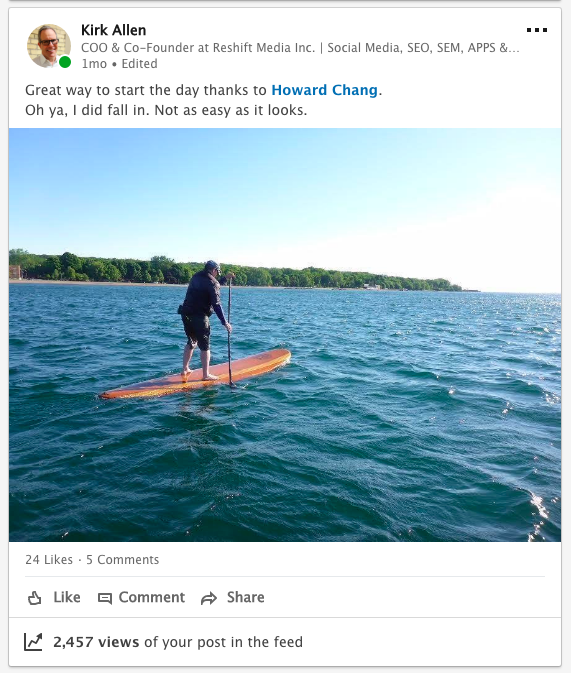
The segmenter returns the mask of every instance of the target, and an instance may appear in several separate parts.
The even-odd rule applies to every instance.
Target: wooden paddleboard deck
[[[220,378],[214,381],[203,381],[201,368],[190,373],[186,378],[179,373],[100,393],[99,397],[106,399],[144,397],[155,397],[209,386],[229,383],[228,362],[209,367],[210,372]],[[238,381],[272,371],[278,367],[287,364],[291,357],[291,353],[285,349],[276,349],[267,352],[241,359],[232,362],[232,381]]]

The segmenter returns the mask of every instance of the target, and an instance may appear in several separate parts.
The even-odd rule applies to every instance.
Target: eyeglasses
[[[40,43],[41,45],[46,46],[53,44],[58,44],[59,40],[57,37],[56,39],[46,40],[41,40]]]

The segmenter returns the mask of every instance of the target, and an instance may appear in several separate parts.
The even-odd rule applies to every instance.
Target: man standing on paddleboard
[[[200,350],[203,375],[203,380],[217,380],[217,376],[209,372],[210,354],[210,327],[209,316],[215,312],[223,326],[231,333],[233,328],[226,320],[220,301],[220,284],[225,284],[229,278],[235,278],[235,274],[231,272],[218,280],[220,273],[220,266],[210,259],[205,265],[204,269],[194,275],[189,284],[183,304],[179,306],[178,312],[182,317],[183,325],[188,341],[184,350],[182,376],[190,374],[189,363],[197,344]]]

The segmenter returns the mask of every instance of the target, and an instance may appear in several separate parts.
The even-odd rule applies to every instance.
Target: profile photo
[[[44,68],[52,68],[60,66],[60,58],[65,55],[69,55],[71,50],[71,41],[69,36],[64,29],[54,24],[43,24],[34,29],[28,37],[27,47],[28,53],[33,62],[37,65]]]

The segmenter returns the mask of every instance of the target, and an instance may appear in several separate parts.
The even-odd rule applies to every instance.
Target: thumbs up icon
[[[30,596],[28,596],[28,601],[30,605],[37,605],[41,604],[41,597],[37,594],[36,590],[35,592],[34,590]]]

